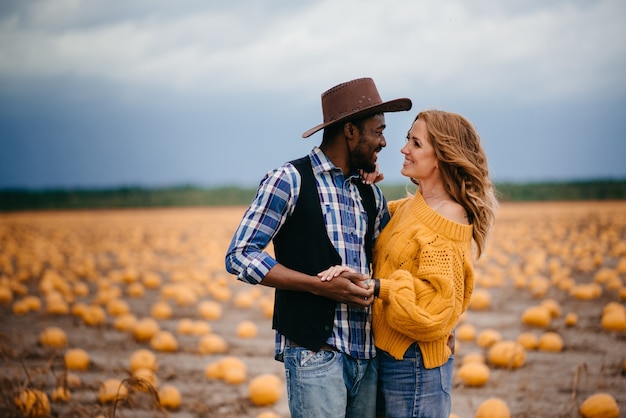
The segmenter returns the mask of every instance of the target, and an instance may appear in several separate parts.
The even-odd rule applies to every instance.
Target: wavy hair
[[[479,136],[470,122],[462,116],[457,114],[438,110],[427,110],[419,113],[414,121],[421,120],[425,122],[429,137],[437,158],[445,189],[454,200],[465,208],[470,222],[473,226],[473,238],[477,246],[477,259],[483,253],[490,233],[495,221],[495,215],[498,205],[494,186],[489,174],[487,157],[481,145]]]

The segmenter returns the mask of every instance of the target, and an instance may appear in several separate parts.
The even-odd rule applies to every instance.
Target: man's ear
[[[348,138],[352,138],[354,134],[355,126],[351,123],[353,122],[346,122],[344,125],[344,135]]]

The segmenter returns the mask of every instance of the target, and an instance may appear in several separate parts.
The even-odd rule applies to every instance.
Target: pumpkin
[[[488,348],[497,342],[502,340],[502,336],[497,330],[493,329],[485,329],[479,333],[478,337],[476,342],[479,347]]]
[[[279,418],[281,417],[277,414],[271,411],[266,411],[261,413],[255,418]],[[450,418],[452,418],[451,416]]]
[[[158,379],[154,370],[146,368],[139,368],[134,370],[132,374],[133,377],[141,379],[148,383],[155,388],[158,386]]]
[[[544,328],[550,325],[552,317],[550,311],[547,307],[540,305],[535,306],[530,306],[526,308],[522,314],[522,322],[527,325],[535,327],[540,327]]]
[[[218,301],[224,302],[229,301],[232,297],[232,291],[227,285],[223,284],[214,283],[209,290],[210,294]]]
[[[63,315],[69,313],[70,309],[68,304],[60,293],[54,291],[47,295],[46,300],[46,313],[54,315]]]
[[[259,308],[262,312],[265,317],[267,318],[271,318],[273,317],[274,309],[274,302],[273,298],[265,297],[259,301]]]
[[[126,313],[120,315],[116,317],[113,324],[115,329],[119,331],[126,332],[133,331],[137,323],[137,318],[131,313]]]
[[[102,382],[99,388],[98,393],[98,399],[100,403],[114,402],[118,399],[123,399],[127,397],[128,391],[127,387],[122,384],[121,380],[114,378],[109,378]]]
[[[193,321],[191,333],[194,335],[199,336],[208,335],[212,330],[210,325],[206,322],[201,320]]]
[[[160,329],[159,325],[154,318],[146,317],[137,321],[133,330],[133,334],[136,340],[141,342],[144,341],[149,341]]]
[[[176,302],[178,306],[190,306],[196,303],[198,297],[192,288],[184,284],[179,284],[175,289],[173,297]]]
[[[28,313],[30,310],[28,306],[23,299],[13,302],[12,309],[13,314],[18,315],[22,315]]]
[[[67,336],[64,330],[58,327],[51,326],[46,328],[40,333],[39,340],[42,345],[45,346],[57,348],[63,348],[67,346]]]
[[[234,385],[240,384],[246,381],[247,375],[247,369],[244,365],[244,367],[233,368],[229,368],[224,371],[223,381],[229,384]]]
[[[464,364],[472,362],[476,362],[485,363],[485,358],[483,354],[479,352],[472,352],[463,356],[463,358],[461,364]]]
[[[489,379],[490,371],[487,365],[481,362],[474,361],[462,364],[458,370],[458,376],[463,382],[466,386],[479,387],[484,386]]]
[[[84,323],[89,326],[94,326],[103,325],[106,321],[106,313],[102,307],[98,305],[90,305],[85,307],[83,313],[82,311],[81,317]]]
[[[70,310],[71,314],[77,317],[82,318],[82,316],[86,310],[88,305],[82,302],[78,302],[74,304],[73,304]]]
[[[188,318],[184,318],[180,320],[179,319],[177,326],[177,333],[183,335],[189,335],[193,334],[193,331],[194,321]]]
[[[164,301],[157,301],[151,308],[151,317],[158,319],[168,319],[172,317],[173,311],[169,304]]]
[[[247,368],[245,363],[239,358],[233,356],[229,356],[223,358],[220,360],[210,364],[205,369],[205,377],[212,379],[220,379],[230,384],[239,384],[244,382],[247,377]]]
[[[626,307],[625,307],[621,304],[617,302],[608,302],[603,308],[603,309],[602,313],[605,314],[612,311],[626,312]]]
[[[149,289],[156,289],[160,287],[161,283],[161,278],[158,273],[152,272],[146,272],[143,276],[142,282],[145,287]]]
[[[588,397],[581,405],[579,409],[580,414],[585,418],[618,418],[620,413],[619,407],[614,397],[607,393],[597,393]]]
[[[60,386],[56,387],[52,393],[51,397],[54,402],[67,402],[69,401],[71,397],[71,393],[68,388]]]
[[[129,284],[133,283],[138,280],[139,275],[138,274],[137,270],[129,267],[124,270],[121,274],[120,279],[125,283]]]
[[[519,335],[516,340],[521,345],[527,350],[532,350],[536,349],[539,343],[539,339],[534,333],[530,332],[524,332]]]
[[[198,312],[203,319],[210,320],[216,320],[221,318],[222,314],[222,306],[218,302],[212,301],[203,301],[197,305]]]
[[[564,344],[563,340],[561,336],[555,332],[546,332],[539,338],[538,347],[539,350],[544,351],[558,352],[562,351]]]
[[[36,389],[23,389],[13,401],[24,417],[48,417],[50,414],[50,405],[48,397],[44,392]]]
[[[562,313],[562,309],[560,303],[554,299],[546,299],[541,302],[541,306],[542,306],[548,309],[552,318],[558,318],[560,317]]]
[[[246,309],[251,308],[254,304],[255,300],[250,292],[244,291],[243,291],[236,294],[233,302],[234,302],[235,307],[239,308],[240,309]]]
[[[85,297],[89,295],[89,288],[87,284],[83,282],[77,282],[73,284],[73,289],[72,289],[74,296]]]
[[[209,334],[201,337],[198,343],[198,350],[200,354],[209,354],[224,353],[228,350],[228,346],[225,340],[220,336],[216,334]]]
[[[93,301],[93,303],[107,305],[111,301],[119,298],[122,294],[120,287],[109,285],[105,285],[100,288]]]
[[[12,310],[14,314],[18,315],[25,314],[32,311],[37,311],[41,310],[41,303],[40,299],[35,296],[30,295],[16,301],[12,306]]]
[[[485,289],[475,289],[471,296],[470,301],[468,307],[470,310],[481,311],[488,310],[491,305],[491,296],[489,292]]]
[[[274,404],[281,398],[283,391],[283,383],[279,377],[273,374],[262,374],[253,378],[250,382],[248,386],[249,397],[253,404],[260,406],[264,406]]]
[[[496,343],[490,348],[488,355],[488,359],[494,366],[515,369],[524,365],[526,358],[526,351],[522,345],[515,341],[504,340]]]
[[[510,418],[511,416],[510,410],[506,402],[499,398],[493,397],[485,400],[479,405],[477,409],[475,414],[475,418]]]
[[[67,372],[65,381],[68,388],[76,388],[80,387],[82,383],[80,377],[75,373]]]
[[[158,393],[161,405],[166,408],[170,410],[175,410],[179,408],[181,404],[182,398],[180,391],[176,387],[172,385],[166,384],[159,389]]]
[[[13,293],[12,291],[9,287],[2,285],[0,287],[0,304],[9,303],[13,302]]]
[[[129,364],[131,372],[133,372],[139,369],[157,370],[157,359],[155,354],[151,351],[147,349],[143,348],[134,351],[129,360]]]
[[[86,351],[80,348],[74,348],[66,351],[64,355],[64,361],[65,365],[68,370],[76,370],[83,371],[87,370],[90,364],[90,358]]]
[[[564,321],[565,325],[569,327],[574,326],[577,324],[578,320],[578,315],[574,312],[570,312],[565,316]]]
[[[209,379],[222,379],[223,375],[220,363],[218,361],[208,364],[205,368],[205,372],[204,370],[205,376]]]
[[[145,287],[139,282],[135,282],[128,285],[127,292],[129,296],[136,298],[142,297],[145,293]]]
[[[617,309],[609,310],[602,314],[601,321],[601,325],[604,330],[609,331],[613,331],[617,332],[626,331],[626,311],[622,311]]]
[[[124,314],[130,313],[130,308],[129,304],[124,299],[111,299],[106,305],[107,312],[112,316],[118,316]]]
[[[580,300],[592,300],[598,298],[602,295],[602,288],[596,283],[589,283],[587,284],[580,284],[573,287],[570,291],[570,295]]]
[[[178,349],[178,342],[176,338],[170,331],[160,330],[151,338],[150,343],[152,348],[158,351],[172,352],[176,352]]]
[[[258,332],[257,326],[254,322],[250,321],[243,321],[237,325],[236,332],[237,336],[241,338],[253,338],[257,336]]]
[[[476,337],[476,328],[472,325],[468,323],[464,323],[457,328],[456,333],[456,338],[461,341],[473,341]]]

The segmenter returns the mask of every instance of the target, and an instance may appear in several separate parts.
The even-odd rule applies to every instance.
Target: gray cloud
[[[451,91],[455,94],[489,96],[507,94],[511,99],[529,100],[584,96],[592,91],[596,94],[623,93],[625,84],[623,69],[626,62],[625,30],[626,3],[620,1],[550,2],[449,1],[445,2],[399,0],[388,2],[347,0],[310,2],[294,7],[288,2],[160,2],[140,1],[124,2],[55,0],[28,3],[14,2],[15,10],[4,10],[0,26],[0,75],[7,77],[46,77],[66,74],[176,90],[202,90],[207,94],[300,88],[303,82],[313,86],[325,85],[329,79],[358,77],[360,61],[378,78],[396,80],[398,90],[412,86],[439,92]],[[350,12],[358,8],[358,17]]]
[[[383,98],[410,97],[415,104],[412,112],[388,115],[387,146],[379,160],[388,180],[401,181],[399,147],[416,111],[433,107],[462,113],[475,123],[483,139],[496,179],[507,180],[626,176],[620,156],[625,155],[626,69],[626,2],[615,0],[498,1],[330,0],[313,1],[263,0],[221,1],[109,0],[4,0],[0,8],[0,187],[25,185],[30,186],[241,182],[253,185],[267,169],[307,152],[317,138],[302,142],[300,133],[321,121],[320,94],[333,85],[356,77],[373,76]]]

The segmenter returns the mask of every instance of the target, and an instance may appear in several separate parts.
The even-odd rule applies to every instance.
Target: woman
[[[450,417],[453,364],[453,351],[448,342],[462,313],[467,309],[474,284],[472,245],[473,240],[477,259],[483,253],[488,235],[494,221],[497,202],[488,170],[487,159],[473,126],[461,115],[435,110],[418,113],[407,135],[407,142],[401,150],[405,158],[400,172],[418,186],[416,194],[388,204],[392,218],[376,241],[374,252],[374,282],[376,299],[373,306],[373,330],[379,361],[378,414],[387,417]],[[319,274],[323,280],[330,280],[346,267],[337,266]]]

